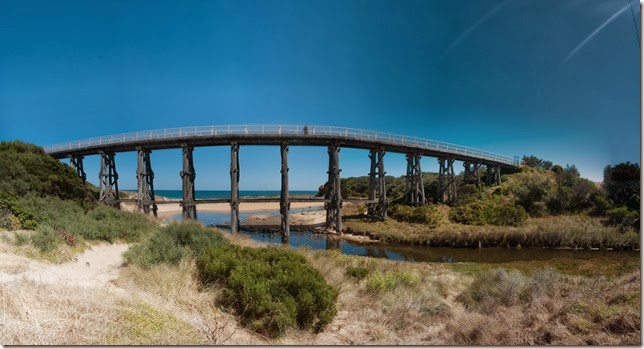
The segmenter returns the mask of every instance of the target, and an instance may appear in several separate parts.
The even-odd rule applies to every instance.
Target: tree
[[[624,162],[626,163],[620,163],[614,166],[607,165],[604,170],[604,187],[608,197],[612,202],[614,207],[624,206],[630,199],[631,201],[629,206],[635,206],[639,207],[640,179],[640,166],[636,163]],[[637,198],[637,205],[633,204],[634,196]]]
[[[535,168],[539,168],[543,160],[533,155],[528,156],[524,155],[522,159],[522,161],[523,165]]]

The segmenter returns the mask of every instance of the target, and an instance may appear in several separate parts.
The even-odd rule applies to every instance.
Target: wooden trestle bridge
[[[181,204],[184,219],[197,219],[196,203],[229,202],[231,209],[231,232],[239,231],[239,202],[277,201],[272,198],[240,198],[238,185],[240,176],[239,149],[241,145],[275,145],[281,148],[281,188],[280,203],[281,229],[284,236],[289,237],[289,213],[290,202],[314,201],[325,203],[327,227],[340,233],[342,229],[341,212],[343,202],[356,201],[367,204],[369,213],[373,218],[385,219],[387,212],[387,201],[385,183],[384,156],[386,152],[406,153],[407,165],[407,187],[406,202],[411,205],[423,205],[426,201],[424,193],[420,160],[422,156],[438,158],[439,167],[439,188],[443,202],[455,201],[457,194],[454,167],[454,161],[462,161],[464,166],[464,181],[480,185],[479,168],[486,166],[486,185],[499,184],[501,167],[510,168],[518,166],[518,159],[467,147],[430,140],[349,128],[322,126],[294,126],[242,125],[238,126],[205,126],[154,130],[100,137],[54,145],[45,148],[46,152],[56,159],[70,158],[70,164],[85,182],[86,176],[83,166],[83,157],[90,155],[99,155],[101,159],[99,176],[100,182],[99,203],[119,208],[121,200],[119,196],[115,156],[117,152],[138,151],[137,178],[138,182],[137,205],[142,212],[156,215],[157,208],[155,200],[151,159],[151,150],[178,148],[183,150],[183,169],[180,173],[182,180],[182,200],[176,201]],[[328,179],[325,198],[289,198],[288,185],[288,150],[290,145],[303,146],[323,146],[328,148]],[[193,149],[201,146],[231,146],[230,174],[231,182],[231,194],[229,199],[202,200],[195,199]],[[342,200],[341,189],[339,152],[342,147],[368,150],[371,163],[370,170],[369,198],[360,200]]]

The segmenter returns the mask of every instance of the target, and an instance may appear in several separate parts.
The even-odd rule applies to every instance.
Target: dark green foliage
[[[368,195],[369,183],[369,177],[366,176],[358,177],[341,178],[341,189],[343,198],[356,197],[364,197]]]
[[[397,204],[399,205],[393,205],[388,208],[388,215],[398,221],[404,222],[425,224],[431,226],[437,226],[441,220],[441,215],[436,206],[429,204],[423,206],[415,207]]]
[[[470,225],[484,225],[487,223],[490,213],[488,212],[490,208],[485,203],[480,200],[476,200],[468,203],[463,204],[454,208],[450,212],[449,217],[451,221],[458,223]]]
[[[605,215],[610,208],[610,203],[606,196],[600,191],[596,191],[591,195],[590,200],[592,209],[591,212],[592,215],[601,216]]]
[[[503,205],[495,205],[492,211],[491,217],[489,217],[488,223],[493,225],[504,226],[520,226],[524,224],[527,218],[527,214],[524,208],[520,206],[507,204]]]
[[[40,196],[53,196],[63,199],[74,200],[80,204],[91,205],[95,203],[94,197],[70,166],[52,158],[43,151],[41,147],[19,141],[7,142],[2,141],[0,145],[0,191],[20,197],[30,193]]]
[[[25,229],[35,229],[37,225],[33,212],[22,205],[18,199],[14,195],[4,192],[0,192],[0,227],[10,230],[14,230],[22,228]],[[20,222],[19,226],[15,226],[12,221],[10,215],[16,218]]]
[[[163,263],[174,265],[178,263],[181,259],[191,254],[198,257],[206,248],[228,244],[227,240],[224,239],[220,232],[204,227],[201,223],[194,221],[179,223],[174,222],[161,229],[153,236],[148,240],[132,247],[126,252],[124,256],[127,262],[145,267],[149,267],[156,264]]]
[[[535,168],[540,168],[545,170],[549,170],[553,167],[553,163],[551,161],[547,161],[539,158],[533,155],[530,156],[524,155],[522,159],[522,163],[523,165]]]
[[[613,203],[614,207],[624,206],[635,194],[639,197],[640,189],[640,164],[627,162],[625,163],[621,163],[614,166],[607,165],[604,170],[604,187],[608,197]],[[639,211],[639,202],[636,207]]]
[[[347,275],[360,280],[360,279],[364,279],[368,274],[369,273],[369,269],[363,267],[350,265],[348,266],[347,266],[345,271]]]
[[[336,313],[335,302],[338,293],[327,284],[319,272],[308,264],[305,258],[294,252],[284,248],[272,247],[256,249],[230,245],[206,249],[196,263],[200,280],[205,285],[216,283],[224,287],[222,298],[223,305],[233,308],[241,318],[243,324],[252,330],[273,338],[282,335],[288,328],[296,326],[301,329],[311,329],[318,331],[331,322]]]
[[[523,171],[514,175],[511,181],[506,182],[509,193],[514,196],[515,202],[526,210],[526,212],[532,216],[539,217],[545,215],[547,211],[545,200],[552,189],[554,183],[545,171],[537,170]]]
[[[640,217],[639,211],[630,209],[627,207],[624,206],[616,208],[607,211],[608,220],[608,224],[619,227],[622,231],[628,228],[632,228],[638,230],[640,225],[639,221]]]

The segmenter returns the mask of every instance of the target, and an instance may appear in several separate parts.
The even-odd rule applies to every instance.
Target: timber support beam
[[[489,186],[496,185],[500,185],[501,183],[500,166],[498,165],[494,166],[490,165],[487,166],[486,175],[486,185]]]
[[[464,184],[473,184],[480,188],[480,179],[479,170],[481,166],[478,162],[463,162],[464,170]]]
[[[140,211],[147,215],[151,213],[157,218],[157,206],[155,202],[154,185],[153,187],[154,174],[152,170],[150,158],[150,150],[139,147],[137,150],[138,154],[137,173],[136,171],[137,179],[137,205]]]
[[[384,159],[385,151],[380,148],[378,149],[371,149],[369,155],[371,162],[369,177],[369,200],[375,200],[378,195],[378,200],[377,204],[368,204],[368,214],[371,219],[385,220],[387,216],[387,202],[385,178],[384,163]]]
[[[406,187],[406,197],[405,201],[408,205],[417,206],[425,205],[426,201],[420,161],[421,155],[417,153],[410,153],[406,155],[407,162]]]
[[[342,230],[342,219],[341,215],[342,207],[341,182],[340,178],[339,157],[340,148],[335,144],[328,146],[329,161],[328,178],[328,189],[324,198],[331,201],[325,203],[326,213],[326,224],[329,229],[335,230],[337,234],[341,234]]]
[[[193,159],[193,146],[186,144],[182,144],[183,169],[180,173],[182,180],[182,202],[181,202],[183,217],[185,219],[197,219],[197,215],[195,199],[195,193],[194,180],[196,176]]]
[[[288,163],[288,145],[286,142],[282,142],[280,147],[281,153],[281,182],[280,205],[281,224],[282,242],[287,243],[290,237],[289,214],[290,205],[288,187],[288,170],[289,172]]]
[[[84,183],[86,183],[86,174],[84,170],[83,163],[83,159],[85,158],[81,155],[70,155],[70,165],[76,172],[83,182]]]
[[[451,158],[438,158],[439,168],[439,176],[438,180],[439,186],[439,192],[440,198],[443,203],[451,203],[455,202],[457,198],[456,183],[456,179],[453,165],[455,160]]]
[[[239,144],[236,142],[232,142],[231,147],[231,163],[230,167],[231,189],[230,203],[231,209],[231,222],[230,220],[231,233],[238,233],[240,224],[239,219],[239,206],[240,202],[239,197],[239,181],[240,177],[239,158]]]
[[[117,208],[120,208],[120,201],[118,187],[118,175],[115,164],[115,156],[114,152],[106,152],[100,151],[100,159],[99,186],[100,190],[99,199],[99,203]]]

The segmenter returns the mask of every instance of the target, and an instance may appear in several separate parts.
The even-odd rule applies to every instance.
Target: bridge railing
[[[328,126],[270,125],[228,125],[226,126],[201,126],[161,129],[112,135],[68,142],[45,147],[45,151],[49,153],[76,150],[94,146],[118,144],[133,143],[144,141],[187,139],[198,137],[207,137],[231,135],[274,135],[314,137],[334,137],[351,140],[379,142],[385,144],[406,146],[429,150],[433,150],[483,159],[518,166],[518,159],[474,148],[433,140],[371,131],[359,129]]]

